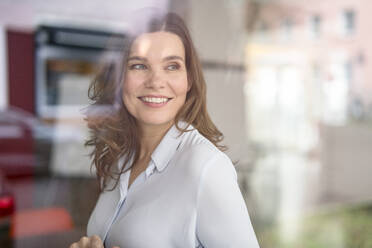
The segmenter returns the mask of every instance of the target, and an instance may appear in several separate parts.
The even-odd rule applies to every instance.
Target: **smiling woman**
[[[122,61],[116,65],[108,65],[91,85],[89,94],[94,103],[89,107],[87,119],[92,135],[85,145],[93,146],[92,157],[101,189],[101,193],[89,221],[86,236],[70,247],[156,247],[168,248],[177,247],[259,247],[253,230],[246,206],[237,182],[237,175],[231,160],[222,152],[226,149],[221,143],[223,136],[210,119],[206,107],[206,87],[199,60],[187,29],[182,19],[175,14],[162,15],[157,13],[153,14],[147,30],[136,33],[127,39],[123,48]],[[111,111],[107,111],[98,117],[91,115],[102,105],[112,106]]]

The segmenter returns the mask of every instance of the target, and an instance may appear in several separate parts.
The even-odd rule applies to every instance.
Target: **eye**
[[[166,68],[166,69],[171,71],[178,70],[180,67],[180,65],[176,63],[175,63],[168,65]]]
[[[130,65],[129,68],[131,70],[143,70],[147,69],[147,66],[143,64],[132,64],[134,65]]]

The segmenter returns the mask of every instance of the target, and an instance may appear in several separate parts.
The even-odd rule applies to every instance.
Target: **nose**
[[[145,85],[146,87],[155,89],[160,88],[164,88],[166,83],[166,79],[161,71],[157,70],[152,70],[150,74],[145,83]]]

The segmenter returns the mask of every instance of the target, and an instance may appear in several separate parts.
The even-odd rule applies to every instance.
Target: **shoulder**
[[[181,163],[187,166],[188,170],[197,171],[199,174],[206,170],[220,170],[222,166],[224,170],[228,170],[234,174],[236,174],[235,169],[229,157],[223,152],[218,149],[214,144],[201,134],[195,129],[192,130],[183,134],[182,141],[179,148],[177,152],[180,161],[185,161],[185,163]]]
[[[199,132],[197,129],[193,129],[190,131],[188,131],[183,134],[182,140],[179,146],[178,153],[184,156],[188,156],[190,158],[196,158],[200,160],[211,158],[221,153],[222,153],[216,146],[205,137],[201,134]]]

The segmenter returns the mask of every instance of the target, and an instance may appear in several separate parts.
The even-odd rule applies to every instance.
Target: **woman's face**
[[[187,72],[185,65],[185,52],[184,46],[180,38],[176,34],[160,31],[162,32],[147,33],[140,35],[134,42],[131,48],[127,63],[126,72],[123,87],[123,101],[128,110],[136,119],[140,125],[171,125],[174,121],[175,116],[185,102],[188,89]]]

